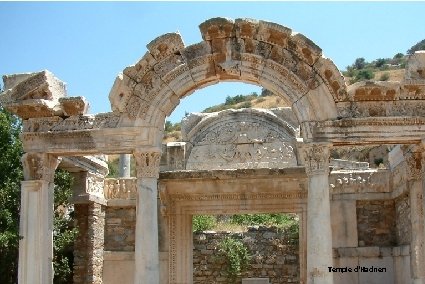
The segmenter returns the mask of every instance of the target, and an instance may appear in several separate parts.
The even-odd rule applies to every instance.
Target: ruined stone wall
[[[136,215],[136,211],[135,207],[106,207],[106,216],[105,239],[105,251],[134,251],[135,247],[135,235]]]
[[[74,269],[73,284],[85,283],[102,284],[103,262],[104,234],[105,218],[105,207],[99,204],[93,203],[89,204],[75,204],[74,208],[75,212],[76,227],[78,228],[79,233],[74,243]]]
[[[411,230],[410,207],[410,201],[409,194],[404,194],[395,200],[396,220],[396,229],[397,245],[410,245],[411,237]]]
[[[396,221],[395,204],[394,200],[358,200],[356,203],[357,218],[358,242],[358,247],[381,246],[392,246],[396,245]]]
[[[230,283],[226,275],[227,265],[223,259],[219,257],[217,245],[222,240],[227,237],[231,237],[239,239],[247,246],[252,257],[250,265],[246,272],[243,273],[235,283],[241,283],[241,278],[248,278],[259,277],[269,278],[271,283],[296,283],[300,281],[299,249],[298,236],[292,238],[290,234],[274,228],[269,228],[261,227],[259,228],[250,228],[248,232],[242,233],[230,233],[222,232],[218,233],[210,232],[194,233],[194,244],[193,259],[194,277],[193,279],[195,284],[208,283]]]

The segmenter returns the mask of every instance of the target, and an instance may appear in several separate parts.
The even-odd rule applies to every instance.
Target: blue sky
[[[91,104],[90,113],[109,112],[110,108],[108,94],[117,74],[127,66],[137,62],[146,52],[146,44],[158,36],[168,32],[180,31],[186,46],[201,41],[198,25],[207,19],[214,17],[251,18],[272,21],[288,27],[294,31],[302,33],[321,47],[325,55],[331,58],[342,71],[357,58],[364,57],[369,61],[382,57],[390,57],[399,52],[405,53],[408,48],[425,37],[424,18],[425,2],[125,2],[0,2],[0,75],[36,71],[47,69],[51,71],[59,78],[67,83],[69,96],[85,96]],[[259,87],[243,84],[231,83],[222,83],[197,91],[182,102],[169,119],[179,121],[185,112],[200,111],[208,106],[223,102],[226,96],[259,91]]]

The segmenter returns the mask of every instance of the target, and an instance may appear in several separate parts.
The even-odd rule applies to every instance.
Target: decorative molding
[[[23,121],[23,132],[62,132],[78,130],[88,130],[93,129],[112,128],[116,128],[120,120],[120,116],[114,113],[102,113],[95,116],[86,115],[84,116],[72,116],[68,118],[64,119],[56,116],[52,117],[35,118],[31,118]]]
[[[211,201],[234,200],[245,200],[278,199],[303,199],[307,197],[307,192],[297,191],[289,191],[291,192],[275,193],[227,193],[205,194],[169,194],[166,200],[172,200],[176,202],[185,201]]]
[[[94,173],[88,172],[86,179],[86,193],[97,196],[103,198],[104,196],[104,181],[105,179],[103,175]]]
[[[411,152],[410,154],[405,157],[406,165],[406,172],[407,180],[421,180],[423,176],[424,170],[424,165],[423,167],[424,162],[422,156],[422,152]]]
[[[137,193],[137,178],[106,178],[104,184],[104,198],[108,200],[115,199],[136,199]]]
[[[55,171],[61,160],[61,159],[55,156],[49,154],[43,153],[27,153],[22,156],[21,161],[23,165],[24,176],[25,180],[44,180],[49,182],[53,182],[54,178]]]
[[[159,152],[141,152],[135,151],[133,154],[135,158],[136,164],[136,174],[138,178],[159,178],[159,168],[161,153]]]
[[[300,144],[300,155],[302,160],[304,164],[307,175],[315,175],[320,174],[329,175],[329,161],[330,155],[329,148],[330,144],[323,144],[313,143],[311,144]]]

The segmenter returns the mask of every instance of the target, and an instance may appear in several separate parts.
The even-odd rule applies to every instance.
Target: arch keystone
[[[256,37],[258,31],[259,21],[254,19],[243,18],[239,18],[235,20],[235,34],[237,38],[245,39],[246,38],[252,38],[252,39]]]

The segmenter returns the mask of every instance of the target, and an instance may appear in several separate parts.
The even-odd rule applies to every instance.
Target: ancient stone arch
[[[171,33],[158,37],[147,45],[149,51],[135,64],[124,69],[115,82],[109,97],[114,112],[128,113],[131,118],[141,118],[146,124],[162,127],[165,117],[170,115],[181,99],[197,89],[223,81],[237,81],[260,85],[283,97],[292,107],[300,123],[334,119],[339,115],[335,103],[348,100],[346,86],[340,73],[332,61],[322,56],[322,50],[302,34],[292,32],[289,28],[270,22],[245,19],[233,19],[215,18],[200,24],[203,41],[186,47],[179,33]]]
[[[61,157],[103,154],[132,153],[136,160],[137,178],[130,181],[105,182],[109,187],[121,189],[129,184],[128,195],[137,198],[135,261],[134,283],[159,283],[158,258],[157,190],[164,120],[182,99],[197,89],[223,81],[239,81],[262,86],[283,97],[291,107],[301,127],[300,159],[308,178],[307,215],[307,283],[332,283],[332,274],[326,269],[332,261],[332,250],[329,195],[329,147],[370,144],[414,144],[404,148],[409,155],[409,164],[415,177],[409,180],[409,188],[415,189],[415,237],[411,245],[416,252],[413,258],[412,279],[423,281],[425,277],[420,269],[424,264],[423,242],[423,206],[417,206],[423,198],[421,194],[423,138],[425,134],[425,53],[419,52],[410,57],[404,80],[397,82],[362,82],[346,87],[344,79],[332,61],[322,55],[321,49],[304,36],[278,24],[256,20],[213,18],[200,25],[203,42],[185,47],[179,34],[173,33],[160,36],[147,45],[148,51],[139,62],[126,68],[117,78],[109,95],[113,112],[93,115],[87,114],[88,102],[82,97],[67,97],[65,84],[48,71],[3,76],[5,90],[0,97],[3,106],[23,118],[23,134],[25,179],[22,183],[21,234],[19,283],[50,283],[52,274],[51,259],[51,214],[45,209],[50,207],[52,199],[53,173]],[[90,210],[102,216],[102,208],[108,202],[87,188],[79,202],[87,202],[93,205]],[[41,225],[35,230],[31,229],[32,220],[39,220]],[[85,184],[100,184],[98,176]],[[122,194],[118,189],[114,194]],[[39,240],[43,240],[41,249]]]

